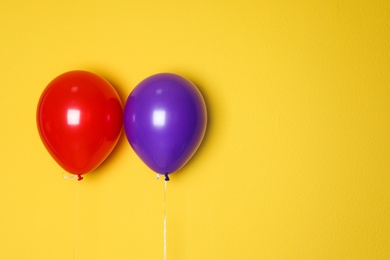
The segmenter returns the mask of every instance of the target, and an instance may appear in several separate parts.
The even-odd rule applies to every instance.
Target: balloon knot
[[[78,181],[79,181],[83,180],[83,176],[82,178],[81,174],[79,174],[77,175]]]
[[[168,173],[166,173],[165,176],[165,181],[170,181],[169,176],[168,178]]]

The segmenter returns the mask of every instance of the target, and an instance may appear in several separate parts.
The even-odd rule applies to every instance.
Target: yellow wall
[[[34,117],[40,93],[54,77],[68,70],[81,69],[98,73],[114,84],[123,102],[136,84],[151,74],[168,71],[186,76],[198,85],[206,100],[209,111],[209,127],[203,145],[189,164],[171,178],[167,188],[167,255],[169,260],[232,259],[390,259],[390,4],[389,0],[327,1],[167,1],[3,1],[0,10],[0,116],[1,120],[0,179],[0,259],[79,259],[163,259],[163,232],[164,186],[133,152],[123,134],[114,152],[104,164],[80,182],[63,178],[63,171],[50,156],[39,139]]]

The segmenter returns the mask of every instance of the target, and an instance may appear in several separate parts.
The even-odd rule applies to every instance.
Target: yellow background
[[[53,78],[68,70],[81,69],[99,74],[113,83],[124,103],[131,90],[143,79],[158,72],[171,72],[181,74],[196,83],[206,100],[209,112],[209,126],[203,144],[192,159],[167,185],[167,259],[390,259],[390,4],[389,0],[269,1],[34,1],[3,1],[0,11],[0,116],[1,120],[0,179],[0,259],[163,259],[163,236],[164,184],[137,158],[123,134],[114,151],[100,167],[80,182],[63,178],[63,171],[44,148],[37,131],[35,115],[40,93]]]

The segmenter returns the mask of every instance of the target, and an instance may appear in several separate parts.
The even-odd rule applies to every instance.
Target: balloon
[[[122,120],[123,112],[121,102],[117,93],[111,84],[103,78],[95,74],[84,71],[72,71],[62,74],[51,81],[42,94],[39,101],[37,111],[37,124],[39,133],[42,141],[48,151],[58,164],[69,173],[77,175],[79,180],[83,179],[80,175],[90,172],[100,165],[112,151],[118,140],[122,129]]]
[[[167,181],[169,180],[168,175],[177,171],[187,163],[196,151],[200,144],[205,133],[207,121],[207,115],[205,103],[201,94],[195,85],[187,79],[175,74],[166,73],[162,73],[148,77],[136,86],[127,99],[124,110],[124,127],[127,138],[131,146],[144,163],[151,169],[159,174],[165,175]]]

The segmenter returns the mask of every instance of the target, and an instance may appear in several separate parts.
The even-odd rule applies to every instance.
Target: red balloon
[[[82,179],[81,175],[92,171],[102,163],[114,148],[119,138],[122,128],[122,119],[123,111],[121,102],[117,93],[111,84],[103,78],[95,74],[84,71],[72,71],[62,74],[51,81],[42,94],[40,98],[37,110],[37,123],[40,136],[47,150],[60,166],[68,172],[72,174],[78,175],[79,180]]]

